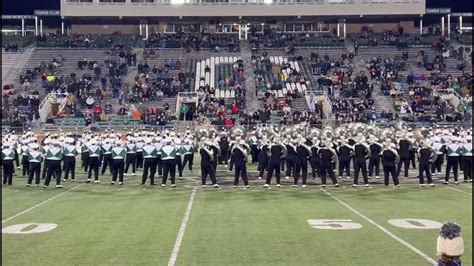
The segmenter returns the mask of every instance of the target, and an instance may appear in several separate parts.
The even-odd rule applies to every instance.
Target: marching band
[[[360,174],[365,186],[369,187],[369,179],[383,174],[385,187],[389,185],[390,176],[395,187],[400,187],[399,175],[408,176],[410,166],[418,168],[419,187],[434,186],[433,176],[442,175],[442,165],[446,162],[443,184],[447,184],[452,176],[457,185],[461,169],[464,182],[472,182],[472,135],[470,129],[426,128],[411,130],[401,123],[394,128],[379,128],[375,126],[356,123],[334,128],[329,126],[319,129],[303,125],[271,127],[260,127],[248,134],[243,127],[236,126],[228,133],[224,131],[218,134],[215,130],[199,129],[194,135],[189,129],[182,135],[166,130],[162,132],[139,130],[128,132],[123,136],[112,131],[100,133],[85,132],[80,136],[74,136],[70,133],[46,134],[40,143],[31,130],[22,136],[10,132],[2,138],[3,184],[11,185],[16,174],[14,165],[22,169],[21,174],[27,178],[27,186],[39,186],[41,179],[45,179],[43,187],[47,188],[52,178],[56,181],[56,188],[62,188],[61,182],[76,182],[76,158],[79,153],[86,176],[86,183],[100,183],[100,176],[104,175],[108,168],[112,176],[111,185],[124,185],[124,175],[137,175],[137,170],[143,170],[139,184],[144,185],[149,179],[150,185],[155,185],[155,176],[161,177],[161,186],[165,187],[169,178],[172,187],[176,187],[176,177],[183,179],[183,172],[186,167],[192,172],[195,152],[199,154],[202,185],[205,188],[208,176],[213,187],[218,188],[217,167],[221,165],[234,172],[234,187],[238,187],[239,179],[243,181],[245,188],[249,188],[248,163],[257,163],[258,179],[265,179],[264,187],[269,187],[275,175],[277,187],[281,187],[281,171],[285,172],[285,179],[293,178],[293,187],[298,187],[301,176],[301,187],[307,187],[308,170],[313,178],[321,177],[321,186],[325,188],[328,175],[335,187],[339,186],[339,178],[353,178],[352,186],[357,187]]]

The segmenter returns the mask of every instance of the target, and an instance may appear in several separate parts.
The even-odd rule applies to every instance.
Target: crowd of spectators
[[[18,44],[16,43],[9,43],[9,44],[5,46],[5,52],[18,52],[19,50]]]
[[[172,34],[158,33],[151,33],[145,43],[145,48],[159,48],[163,49],[168,48],[183,48],[184,53],[197,52],[202,48],[206,48],[216,52],[224,51],[229,52],[240,52],[240,47],[236,35],[215,35],[204,32],[191,31],[186,33],[179,30],[177,32]]]

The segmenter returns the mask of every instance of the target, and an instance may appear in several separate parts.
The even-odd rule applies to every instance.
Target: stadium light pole
[[[22,36],[25,36],[25,21],[26,20],[22,19],[22,30],[21,28],[22,32]]]
[[[40,35],[43,35],[43,22],[41,18],[40,21]]]
[[[340,37],[340,24],[338,21],[337,26],[337,36]]]
[[[463,30],[463,21],[462,23],[463,19],[462,16],[459,16],[459,24],[460,34],[462,34]]]
[[[38,36],[38,18],[39,17],[35,16],[35,36]]]
[[[445,27],[444,23],[445,25],[445,19],[443,15],[441,18],[441,35],[444,36],[445,34]]]
[[[423,35],[423,17],[424,16],[420,15],[420,35]]]
[[[345,40],[346,37],[346,21],[344,18],[343,27],[343,36]]]
[[[447,27],[448,25],[447,29],[448,39],[450,39],[451,31],[451,24],[450,22],[451,18],[451,14],[448,14],[447,17],[447,25],[448,23]]]
[[[148,39],[149,31],[149,26],[147,23],[145,26],[145,38]]]

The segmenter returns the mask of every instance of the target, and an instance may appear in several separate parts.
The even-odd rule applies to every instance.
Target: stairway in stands
[[[374,48],[359,48],[359,55],[354,57],[353,61],[355,69],[354,73],[359,73],[362,71],[370,78],[370,74],[366,66],[365,62],[369,57],[384,56],[380,49]],[[379,114],[384,110],[395,113],[395,109],[391,100],[388,96],[383,95],[380,89],[380,85],[374,82],[374,90],[372,94],[374,100],[374,104],[373,106],[378,114]],[[353,47],[349,51],[354,51]],[[369,50],[373,50],[370,53]],[[368,80],[372,83],[373,81]],[[382,49],[387,49],[386,47]]]
[[[252,113],[258,110],[263,108],[263,103],[257,99],[256,94],[256,90],[254,69],[252,65],[251,58],[252,54],[250,44],[247,40],[241,40],[240,43],[241,56],[243,61],[244,67],[245,78],[246,98],[246,108],[247,112]]]
[[[26,65],[26,64],[33,53],[35,48],[26,48],[20,53],[4,53],[4,50],[2,49],[2,85],[9,84],[14,84],[17,89],[20,89],[19,78],[21,71]]]

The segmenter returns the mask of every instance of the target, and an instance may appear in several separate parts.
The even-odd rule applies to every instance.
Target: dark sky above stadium
[[[60,0],[2,0],[2,14],[17,15],[24,15],[33,14],[34,9],[59,9],[60,4]],[[454,12],[472,12],[473,5],[471,0],[455,0],[451,1],[441,0],[427,0],[427,7],[451,7]]]

